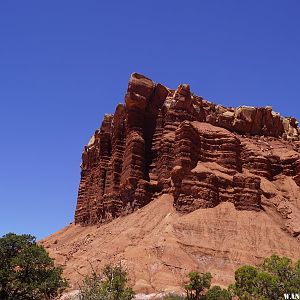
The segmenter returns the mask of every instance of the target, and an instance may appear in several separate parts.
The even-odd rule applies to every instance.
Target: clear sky
[[[123,101],[130,73],[139,72],[172,88],[181,83],[189,83],[195,93],[220,104],[233,106],[244,105],[271,106],[284,115],[300,117],[300,0],[251,0],[139,1],[99,1],[53,0],[49,1],[13,0],[0,2],[0,136],[1,140],[0,157],[0,235],[10,232],[30,233],[42,238],[62,228],[73,220],[79,182],[81,154],[83,147],[100,124],[103,114],[113,112],[117,103]]]

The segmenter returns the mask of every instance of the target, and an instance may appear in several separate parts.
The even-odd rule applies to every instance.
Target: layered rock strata
[[[272,203],[273,196],[262,188],[262,180],[269,182],[276,181],[282,176],[288,176],[295,185],[300,185],[300,165],[299,142],[300,132],[297,121],[293,118],[283,118],[270,107],[257,108],[244,106],[236,108],[227,108],[213,103],[191,93],[189,85],[183,83],[174,91],[154,82],[142,75],[134,73],[130,78],[124,104],[119,104],[114,114],[105,116],[101,126],[95,133],[84,150],[82,156],[81,174],[75,218],[75,223],[85,225],[107,222],[119,216],[128,214],[146,205],[159,193],[172,193],[174,197],[174,207],[180,212],[189,212],[201,208],[213,207],[222,202],[232,202],[237,209],[258,211],[262,209],[265,199]],[[284,219],[286,215],[279,210],[277,201],[276,207]],[[292,234],[297,236],[297,230],[293,229]]]
[[[237,209],[258,210],[261,208],[260,203],[261,199],[260,195],[260,178],[242,171],[241,148],[240,140],[233,134],[222,128],[216,127],[206,123],[194,122],[183,122],[176,131],[176,141],[175,145],[176,153],[175,166],[173,169],[171,176],[174,188],[174,205],[179,211],[189,212],[199,208],[204,208],[213,207],[222,202],[228,201],[234,203]]]

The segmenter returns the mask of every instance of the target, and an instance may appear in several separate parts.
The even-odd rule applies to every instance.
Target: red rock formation
[[[184,121],[176,131],[176,140],[175,144],[176,154],[175,166],[171,175],[174,186],[174,205],[179,211],[189,212],[199,208],[213,207],[217,205],[221,202],[229,201],[234,203],[237,209],[260,210],[260,178],[248,174],[242,173],[242,163],[240,155],[241,147],[239,139],[233,134],[222,128],[205,123]]]
[[[180,212],[190,212],[199,208],[213,207],[222,202],[231,202],[239,210],[260,210],[262,200],[274,197],[261,189],[261,180],[275,181],[282,175],[289,176],[294,183],[300,185],[300,165],[299,142],[300,132],[297,121],[293,118],[283,118],[270,107],[257,108],[244,106],[236,108],[228,108],[212,103],[192,94],[189,85],[183,84],[174,91],[154,82],[142,75],[134,73],[130,78],[124,104],[118,104],[114,115],[106,115],[100,129],[97,130],[84,150],[82,156],[81,175],[75,219],[75,223],[85,225],[105,222],[129,213],[148,204],[156,193],[172,193],[174,197],[174,206]]]

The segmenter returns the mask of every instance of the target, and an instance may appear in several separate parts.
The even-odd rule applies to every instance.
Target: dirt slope
[[[201,271],[210,271],[213,275],[215,283],[226,286],[233,281],[234,271],[237,266],[247,263],[259,263],[263,257],[276,253],[289,256],[295,259],[300,257],[300,241],[281,229],[281,218],[277,218],[272,205],[264,206],[265,210],[257,212],[253,211],[237,211],[233,204],[225,202],[213,208],[199,209],[191,213],[182,215],[173,208],[173,197],[165,193],[144,207],[129,215],[118,218],[107,224],[84,227],[72,224],[53,234],[41,242],[55,259],[57,263],[63,265],[65,269],[65,276],[70,279],[71,289],[75,289],[82,278],[82,274],[86,274],[91,271],[90,262],[96,270],[108,263],[114,263],[121,262],[128,270],[131,282],[136,292],[150,293],[169,290],[174,291],[179,290],[187,273],[194,269]],[[295,186],[293,192],[299,193],[299,187]],[[286,185],[280,184],[284,194]],[[273,190],[278,192],[274,184]]]

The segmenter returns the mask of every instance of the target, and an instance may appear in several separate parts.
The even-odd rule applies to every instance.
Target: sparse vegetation
[[[161,300],[228,300],[232,299],[249,300],[273,300],[284,299],[284,294],[300,294],[300,259],[295,264],[289,258],[273,255],[267,259],[258,267],[247,265],[238,268],[235,273],[235,282],[226,289],[216,286],[211,287],[212,273],[200,273],[194,270],[188,274],[188,282],[185,286],[186,296],[174,294],[165,295]],[[35,237],[28,235],[18,235],[10,233],[0,238],[0,300],[49,300],[59,296],[67,286],[67,282],[62,276],[62,268],[54,266],[54,263],[44,248],[36,243]],[[103,268],[102,272],[98,273],[92,269],[92,274],[84,277],[80,290],[79,300],[132,300],[135,294],[129,286],[127,273],[121,265],[108,265]]]
[[[13,233],[9,233],[0,238],[0,300],[26,300],[53,299],[60,294],[67,286],[67,282],[62,276],[62,268],[54,266],[54,261],[49,256],[43,246],[37,244],[34,236],[30,235],[18,235]]]
[[[186,297],[181,295],[173,294],[175,293],[171,293],[166,295],[161,299],[164,300],[182,300],[186,299]]]
[[[205,299],[208,300],[229,300],[231,299],[231,295],[227,289],[223,289],[219,286],[213,286],[213,287],[209,289],[205,296]]]
[[[93,269],[92,275],[88,276],[85,276],[82,286],[80,288],[80,300],[129,300],[133,299],[135,294],[131,288],[127,286],[128,279],[127,276],[127,272],[123,269],[121,265],[115,266],[108,265],[103,269],[102,274],[98,274]]]
[[[195,271],[188,273],[189,282],[185,287],[187,298],[189,300],[228,300],[232,299],[249,300],[272,300],[285,299],[283,294],[296,295],[300,295],[300,259],[294,265],[290,258],[284,257],[280,257],[276,255],[272,255],[271,257],[265,259],[263,263],[257,267],[246,265],[237,269],[235,273],[235,283],[229,286],[228,290],[217,286],[210,287],[212,276],[210,273],[205,273],[201,274]],[[174,296],[165,299],[183,299]]]
[[[229,288],[233,295],[238,296],[241,300],[246,299],[244,300],[252,299],[267,300],[284,299],[284,294],[300,294],[300,259],[297,263],[293,264],[289,258],[285,257],[280,257],[276,255],[272,255],[271,257],[265,259],[262,265],[258,267],[248,266],[244,266],[236,270],[235,275],[235,283]]]
[[[195,271],[188,273],[189,281],[189,282],[185,287],[187,298],[189,300],[196,300],[203,299],[203,297],[206,291],[210,288],[212,276],[211,273],[207,273],[201,274]]]

